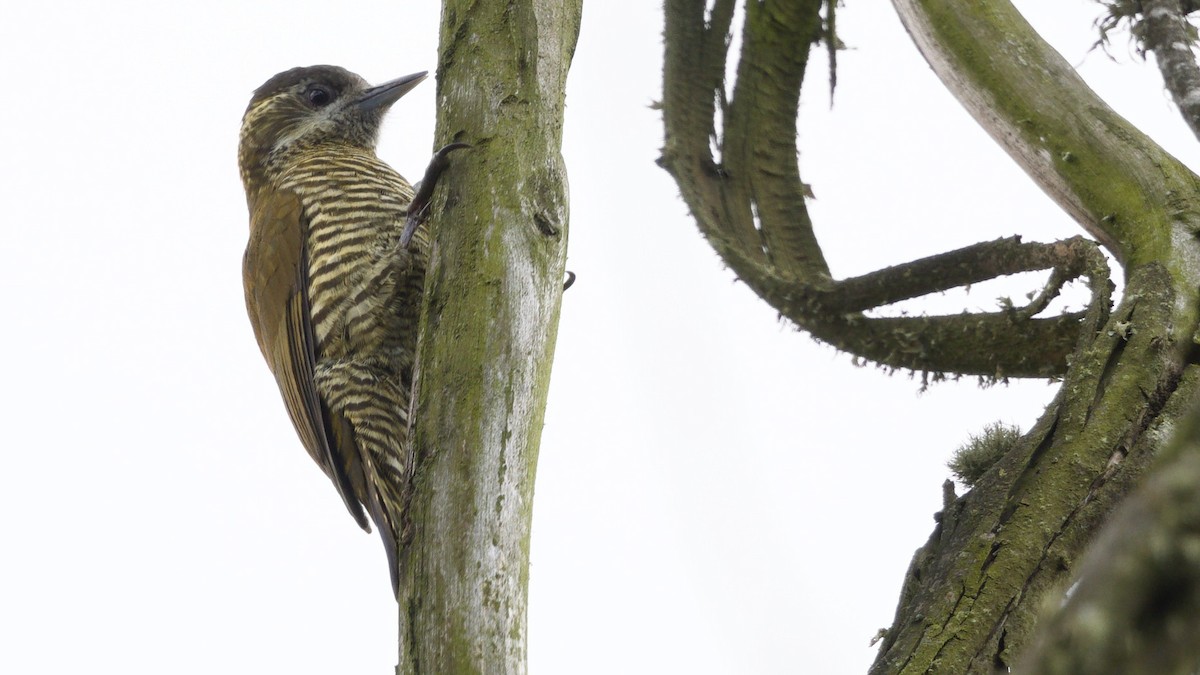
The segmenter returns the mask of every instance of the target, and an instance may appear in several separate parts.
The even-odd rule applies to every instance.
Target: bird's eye
[[[323,107],[331,103],[334,99],[333,93],[328,89],[319,85],[311,85],[304,91],[304,97],[309,103],[315,107]]]

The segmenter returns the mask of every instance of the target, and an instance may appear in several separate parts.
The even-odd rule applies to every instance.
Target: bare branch
[[[749,205],[728,203],[723,197],[720,184],[724,170],[718,166],[710,150],[709,140],[715,135],[714,120],[718,93],[724,91],[725,62],[734,5],[733,0],[718,0],[711,13],[711,23],[705,20],[706,0],[667,0],[665,14],[667,36],[664,64],[664,95],[663,104],[666,136],[660,164],[689,185],[684,198],[693,193],[705,195],[688,201],[702,233],[719,251],[735,247],[739,256],[757,262],[765,259]]]
[[[1125,265],[1160,258],[1174,235],[1189,236],[1197,220],[1193,198],[1197,184],[1196,176],[1136,128],[1118,115],[1085,84],[1069,63],[1043,41],[1009,2],[999,0],[982,5],[967,5],[949,0],[892,0],[904,24],[930,65],[963,106],[1053,200]],[[1183,208],[1174,212],[1147,206],[1151,203],[1167,204],[1183,195],[1190,195]],[[1171,225],[1184,224],[1177,214],[1191,221],[1182,231],[1173,234]]]
[[[1077,346],[1085,313],[1072,313],[1044,319],[1022,319],[1013,312],[910,317],[865,317],[859,314],[840,317],[823,317],[805,323],[804,327],[815,337],[840,349],[888,367],[938,374],[975,375],[991,380],[1013,377],[1051,378],[1063,375],[1067,370],[1070,355]]]
[[[1051,244],[1020,242],[1018,236],[975,245],[837,282],[830,288],[815,288],[776,279],[758,280],[755,290],[787,317],[819,339],[858,356],[890,367],[932,372],[977,375],[990,378],[1060,376],[1066,372],[1070,356],[1082,339],[1091,339],[1107,319],[1112,300],[1106,260],[1093,242],[1079,237]],[[1053,269],[1047,288],[1027,307],[992,313],[963,313],[951,315],[886,318],[866,317],[860,311],[1017,272]],[[1034,320],[1063,282],[1085,276],[1094,294],[1087,312]]]
[[[821,33],[822,22],[818,12],[823,0],[747,3],[742,53],[734,92],[725,121],[721,147],[726,190],[735,201],[755,210],[761,234],[761,246],[772,266],[783,274],[804,280],[828,277],[828,267],[809,220],[797,163],[797,117],[800,91],[810,46]]]
[[[717,101],[724,94],[724,69],[732,5],[727,1],[716,3],[706,23],[703,0],[668,0],[663,108],[667,140],[659,163],[674,176],[704,236],[738,276],[783,315],[821,340],[888,367],[995,377],[1061,375],[1082,327],[1080,314],[1033,321],[1035,311],[876,320],[860,314],[865,309],[1021,271],[1051,268],[1062,281],[1086,274],[1097,293],[1099,326],[1108,307],[1107,267],[1094,247],[1081,241],[1050,245],[992,242],[837,283],[830,276],[804,202],[804,190],[797,165],[796,126],[798,99],[809,50],[822,33],[821,0],[748,2],[738,77],[718,141],[721,164],[711,154]]]
[[[1141,0],[1144,16],[1140,33],[1145,49],[1154,53],[1166,87],[1171,94],[1189,128],[1200,138],[1200,68],[1197,64],[1192,50],[1196,42],[1196,31],[1187,21],[1179,0]]]
[[[1021,242],[1021,238],[1016,236],[973,245],[960,249],[880,270],[861,276],[839,281],[834,289],[823,293],[822,301],[831,304],[843,312],[860,311],[988,280],[1005,275],[1053,268],[1063,276],[1062,282],[1087,275],[1091,283],[1107,279],[1107,263],[1092,241],[1078,237],[1050,244]]]

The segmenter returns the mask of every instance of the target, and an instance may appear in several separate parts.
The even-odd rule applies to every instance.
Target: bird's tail
[[[357,501],[361,502],[383,541],[394,593],[398,592],[399,571],[398,566],[405,516],[409,458],[407,454],[407,410],[396,413],[400,396],[398,390],[377,380],[366,390],[353,390],[343,399],[350,402],[335,417],[335,431],[339,437],[339,446],[347,448],[356,455],[355,464],[362,470],[351,480]]]
[[[405,516],[404,511],[405,506],[404,489],[405,473],[394,466],[389,456],[380,462],[378,457],[372,457],[373,471],[369,474],[377,479],[368,481],[366,508],[368,513],[376,525],[384,546],[394,595],[398,595],[399,575],[399,548],[403,540],[402,531]]]

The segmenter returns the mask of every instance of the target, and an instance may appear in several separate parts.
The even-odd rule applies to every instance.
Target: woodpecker
[[[243,263],[245,300],[258,345],[278,385],[293,424],[306,450],[331,480],[357,524],[369,532],[368,514],[385,544],[394,593],[397,588],[397,557],[403,537],[406,495],[413,462],[406,437],[421,296],[430,238],[422,217],[447,154],[463,144],[448,146],[436,155],[417,191],[398,173],[376,157],[375,148],[382,119],[391,105],[427,77],[424,71],[372,87],[362,77],[334,65],[291,69],[273,76],[254,92],[241,124],[238,158],[250,216],[250,232]]]

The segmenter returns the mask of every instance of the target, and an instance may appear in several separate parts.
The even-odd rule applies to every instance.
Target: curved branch
[[[1196,392],[1195,378],[1180,382],[1197,326],[1198,248],[1194,234],[1200,227],[1197,178],[1104,105],[1007,2],[963,3],[952,0],[892,0],[910,33],[942,81],[1036,182],[1127,265],[1125,297],[1105,329],[1091,339],[1081,336],[1058,400],[1039,424],[962,498],[951,500],[930,540],[914,559],[897,615],[871,673],[925,672],[934,666],[960,673],[1003,671],[1034,633],[1042,603],[1062,590],[1078,556],[1155,455],[1179,410],[1167,410]]]
[[[715,135],[716,94],[724,91],[725,63],[734,6],[733,0],[716,0],[709,22],[705,20],[706,0],[667,0],[665,11],[667,40],[665,46],[664,71],[664,99],[665,141],[659,164],[672,173],[685,188],[681,189],[702,233],[719,252],[729,249],[737,250],[739,256],[758,262],[766,260],[748,203],[726,199],[722,189],[723,171],[713,158],[708,141]]]
[[[1085,314],[1073,313],[1045,319],[1022,319],[1011,313],[986,313],[920,317],[888,317],[870,318],[859,315],[809,322],[804,326],[813,336],[840,349],[889,367],[941,374],[973,375],[996,380],[1011,377],[1051,378],[1063,375],[1067,370],[1070,355],[1077,346]]]
[[[739,278],[780,312],[817,337],[888,366],[991,375],[1066,373],[1059,398],[1040,422],[960,499],[951,494],[936,530],[912,563],[894,625],[887,634],[872,673],[977,672],[1004,670],[1033,634],[1042,602],[1063,585],[1080,553],[1156,454],[1177,412],[1168,409],[1200,387],[1195,378],[1181,380],[1197,331],[1200,302],[1200,179],[1109,109],[1005,0],[965,3],[955,0],[892,0],[914,40],[951,92],[1049,195],[1127,267],[1123,304],[1108,318],[1110,285],[1097,252],[1077,240],[1046,245],[1000,240],[838,282],[826,270],[799,194],[792,139],[779,143],[780,129],[793,129],[798,83],[821,2],[749,1],[739,76],[718,145],[724,165],[713,158],[715,101],[722,95],[728,21],[704,19],[704,0],[668,0],[663,111],[667,134],[661,164],[673,175],[704,236]],[[1044,290],[1026,307],[993,314],[932,317],[867,318],[862,309],[1015,271],[1052,269]],[[1086,275],[1094,297],[1086,312],[1035,320],[1067,280]]]
[[[1055,377],[1066,373],[1068,357],[1083,339],[1091,339],[1108,318],[1112,290],[1106,262],[1093,243],[1079,238],[1053,244],[1023,243],[1014,238],[979,244],[818,288],[775,276],[772,269],[728,254],[725,260],[759,296],[816,338],[843,350],[886,367],[997,378],[1010,377]],[[1034,320],[1034,306],[1001,312],[890,318],[865,317],[862,310],[1008,274],[1052,268],[1051,288],[1060,280],[1086,276],[1094,295],[1087,311]]]
[[[819,11],[823,0],[747,3],[742,52],[734,91],[725,120],[721,147],[726,189],[738,203],[752,207],[760,228],[761,245],[770,263],[784,274],[803,279],[828,277],[829,271],[807,213],[797,159],[797,118],[800,90],[811,45],[822,29]]]
[[[892,0],[910,35],[937,75],[973,117],[996,140],[1051,198],[1126,265],[1168,258],[1173,234],[1173,227],[1186,220],[1152,204],[1166,204],[1196,192],[1200,182],[1194,174],[1108,107],[1057,52],[1043,41],[1008,1],[965,5],[954,0]],[[1186,201],[1187,220],[1196,221],[1195,200]]]
[[[714,159],[709,142],[715,135],[715,100],[724,94],[725,62],[733,4],[730,0],[718,0],[706,24],[704,0],[668,0],[666,7],[666,39],[663,104],[666,140],[659,163],[674,176],[704,235],[719,253],[775,266],[785,274],[815,283],[828,278],[828,270],[807,214],[796,159],[796,119],[800,86],[812,41],[821,32],[820,9],[825,0],[770,0],[749,4],[738,81],[726,111],[724,130],[719,140],[721,164]]]
[[[1098,253],[1083,241],[1025,245],[1016,240],[987,243],[840,282],[832,280],[806,210],[796,157],[796,122],[799,92],[809,49],[822,29],[821,0],[790,2],[782,0],[748,3],[741,59],[734,93],[727,107],[723,133],[717,140],[723,163],[717,164],[711,151],[717,98],[722,94],[732,2],[718,1],[706,23],[704,0],[668,0],[663,105],[667,139],[659,163],[674,176],[704,236],[740,278],[791,321],[826,342],[888,367],[988,376],[1061,376],[1081,326],[1080,315],[1033,321],[1034,310],[992,316],[976,315],[885,320],[860,316],[865,309],[1021,271],[1050,268],[1061,281],[1088,274],[1096,301],[1108,309],[1107,267]]]
[[[768,281],[756,291],[812,335],[838,348],[890,367],[942,373],[947,372],[995,378],[1014,377],[1056,377],[1066,373],[1069,357],[1083,339],[1091,339],[1107,319],[1111,302],[1107,263],[1093,242],[1079,238],[1049,244],[1020,242],[1019,236],[975,245],[838,282],[830,289],[815,289]],[[1002,312],[891,318],[868,318],[860,311],[1013,273],[1053,269],[1045,290],[1028,306]],[[1085,275],[1094,295],[1087,312],[1034,320],[1064,282]]]

